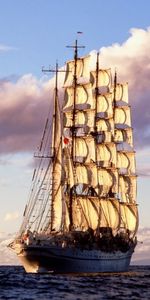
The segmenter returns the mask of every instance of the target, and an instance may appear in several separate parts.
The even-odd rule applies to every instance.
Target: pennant
[[[66,146],[69,142],[69,139],[66,137],[64,137],[64,143]]]

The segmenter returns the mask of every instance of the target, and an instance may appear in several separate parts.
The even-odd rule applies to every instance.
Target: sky
[[[132,111],[132,120],[134,131],[135,148],[137,153],[137,168],[138,178],[137,201],[139,205],[140,227],[140,239],[144,238],[144,234],[150,241],[150,203],[149,199],[150,181],[150,20],[149,16],[150,6],[150,0],[114,0],[91,0],[35,0],[12,0],[0,0],[0,205],[0,249],[4,249],[5,241],[18,230],[21,223],[23,211],[28,198],[33,170],[33,155],[37,148],[42,134],[45,120],[53,96],[51,77],[42,73],[42,66],[49,67],[54,67],[57,59],[60,67],[64,65],[67,60],[73,57],[73,51],[65,46],[73,45],[79,30],[84,33],[78,37],[79,44],[86,47],[79,52],[81,56],[85,55],[94,51],[100,51],[101,67],[108,67],[117,68],[118,78],[129,83],[129,99]],[[146,249],[150,249],[150,242],[146,243]]]

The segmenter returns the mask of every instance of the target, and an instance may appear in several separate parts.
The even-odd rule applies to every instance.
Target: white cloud
[[[132,264],[141,265],[150,265],[150,228],[140,228],[138,232],[138,243],[135,249],[135,252],[132,258]]]
[[[5,52],[13,50],[17,50],[17,48],[11,46],[3,45],[5,44],[0,44],[0,52]]]
[[[8,244],[11,243],[15,236],[15,234],[7,234],[3,232],[0,232],[0,265],[17,265],[19,264],[19,260],[17,258],[16,254],[6,246],[10,245]]]
[[[16,210],[16,212],[13,212],[9,213],[11,212],[6,213],[5,218],[4,216],[4,221],[11,221],[15,220],[19,218],[19,214]]]
[[[28,74],[18,79],[15,83],[8,81],[0,81],[0,125],[1,129],[0,140],[0,152],[5,154],[9,153],[27,151],[33,150],[33,147],[37,146],[37,144],[40,138],[47,115],[51,101],[53,93],[52,82],[43,82],[42,78],[40,81],[30,74]]]

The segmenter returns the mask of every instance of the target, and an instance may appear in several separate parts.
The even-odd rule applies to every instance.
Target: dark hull
[[[103,252],[100,250],[82,250],[75,248],[66,248],[46,246],[33,246],[21,246],[20,253],[17,253],[22,264],[27,272],[36,272],[34,273],[43,272],[68,273],[88,273],[111,272],[124,272],[128,271],[131,258],[134,248],[133,246],[126,252],[117,251],[108,253],[109,252]]]

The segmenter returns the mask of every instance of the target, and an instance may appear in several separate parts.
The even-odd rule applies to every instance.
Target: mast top
[[[42,72],[46,72],[55,73],[57,75],[58,72],[67,72],[64,70],[60,70],[58,65],[58,61],[56,61],[56,63],[55,68],[51,69],[49,66],[49,69],[44,69],[44,67],[42,67]]]
[[[68,48],[73,48],[74,50],[74,59],[76,60],[78,57],[78,49],[84,49],[85,47],[86,46],[82,46],[78,45],[78,41],[76,38],[75,43],[76,44],[72,45],[67,46],[69,45],[65,46]],[[83,32],[76,32],[81,34]]]
[[[58,73],[63,72],[67,72],[64,70],[60,70],[58,65],[58,61],[56,61],[56,63],[55,68],[51,69],[49,66],[49,69],[44,69],[44,67],[42,67],[42,72],[46,73],[47,72],[51,73],[55,73],[56,77],[55,89],[56,87],[57,89],[58,77]]]
[[[117,69],[115,68],[114,83],[114,87],[116,88],[117,82]]]

